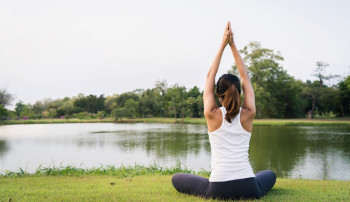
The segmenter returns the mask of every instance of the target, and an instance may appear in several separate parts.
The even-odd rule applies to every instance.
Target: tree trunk
[[[311,113],[311,118],[313,118],[315,107],[316,100],[314,99],[313,99]]]
[[[310,109],[308,112],[308,118],[311,119],[312,119],[312,113]]]
[[[184,123],[184,107],[182,107],[182,123]]]
[[[341,117],[344,117],[344,112],[342,104],[340,104],[340,109]]]

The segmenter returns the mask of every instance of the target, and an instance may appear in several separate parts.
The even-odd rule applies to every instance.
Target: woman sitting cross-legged
[[[191,174],[179,173],[175,174],[172,179],[173,185],[177,191],[188,194],[201,196],[206,198],[229,199],[253,199],[262,197],[273,187],[276,181],[276,176],[274,172],[270,170],[265,170],[254,174],[251,166],[249,160],[248,152],[254,117],[256,112],[254,91],[242,59],[234,43],[230,22],[228,21],[220,48],[208,72],[203,96],[204,106],[204,112],[207,122],[210,145],[211,145],[211,174],[209,179]],[[216,92],[222,107],[217,107],[214,95],[214,85],[215,79],[223,52],[228,43],[233,54],[241,79],[244,97],[242,107],[240,98],[241,90],[240,81],[235,75],[229,74],[222,75],[217,82]]]

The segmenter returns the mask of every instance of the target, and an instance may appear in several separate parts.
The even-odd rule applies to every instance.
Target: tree
[[[298,113],[290,113],[296,108],[291,106],[295,105],[300,106],[301,91],[293,77],[289,76],[280,63],[284,59],[279,52],[276,53],[270,49],[262,48],[259,42],[251,42],[240,51],[247,67],[248,73],[254,89],[256,102],[257,116],[258,118],[267,117],[274,117],[278,118],[289,117],[295,117],[300,115],[299,110]],[[235,64],[229,72],[238,75],[237,67]],[[290,99],[290,95],[294,95],[294,99]]]
[[[18,117],[20,117],[21,113],[26,109],[26,105],[20,100],[20,101],[16,103],[15,107],[15,111]]]
[[[345,116],[349,116],[350,114],[350,76],[347,76],[343,81],[339,82],[338,86],[339,92],[339,93],[336,100],[337,100],[337,105],[339,106],[339,110],[340,116],[344,117]]]
[[[153,116],[162,115],[163,109],[162,102],[163,104],[159,89],[154,88],[152,89],[148,89],[142,93],[142,94],[139,100],[139,112],[141,116],[142,117],[149,116]]]
[[[117,103],[117,99],[119,95],[117,94],[112,95],[114,96],[107,96],[105,100],[105,109],[107,113],[111,113],[112,110],[116,107]]]
[[[5,119],[6,119],[6,118],[8,115],[8,113],[6,109],[1,105],[0,106],[0,120]]]
[[[316,68],[311,76],[315,76],[318,80],[317,80],[313,82],[308,81],[306,82],[306,86],[303,91],[303,95],[307,100],[307,104],[306,108],[308,116],[308,118],[313,118],[316,109],[318,106],[318,109],[324,112],[330,110],[329,104],[333,104],[334,99],[329,99],[327,98],[332,97],[334,98],[335,94],[332,89],[328,88],[325,84],[325,81],[328,81],[334,78],[339,77],[339,75],[326,74],[326,69],[329,65],[329,64],[322,62],[318,61],[317,63],[316,61]]]
[[[4,108],[12,102],[14,98],[13,99],[13,95],[12,95],[5,90],[7,89],[0,89],[0,106],[4,107]]]
[[[133,117],[137,116],[138,109],[139,107],[139,103],[133,99],[130,99],[126,101],[125,105],[125,109],[126,113],[129,117],[130,118],[135,118]]]
[[[82,97],[81,97],[74,101],[74,106],[78,107],[86,111],[87,112],[93,113],[97,113],[99,111],[103,111],[105,110],[105,106],[104,104],[105,100],[104,95],[101,95],[98,97],[94,95],[88,95],[90,96]]]
[[[339,75],[335,75],[331,74],[326,75],[326,69],[329,65],[329,64],[324,62],[318,61],[316,63],[316,69],[315,69],[313,74],[311,75],[317,77],[318,81],[319,81],[319,85],[321,86],[325,85],[324,81],[328,81],[333,79],[339,77]]]
[[[203,104],[202,101],[203,98],[197,86],[195,86],[187,92],[187,97],[185,101],[186,115],[197,118],[201,116],[202,110],[203,112],[201,105]]]
[[[184,119],[185,111],[186,90],[186,88],[181,86],[178,86],[177,84],[172,87],[173,88],[169,88],[168,87],[166,96],[167,98],[167,107],[169,114],[174,116],[175,120],[181,116],[183,120]]]
[[[140,95],[136,94],[133,92],[125,92],[127,93],[123,93],[119,95],[116,99],[116,106],[120,108],[125,106],[126,101],[130,99],[132,99],[136,101],[140,101],[139,100]]]
[[[168,85],[166,80],[161,80],[159,81],[160,80],[156,81],[155,86],[155,88],[159,90],[162,96],[165,96],[166,92],[168,88]]]
[[[117,121],[120,119],[122,123],[122,118],[124,117],[126,112],[124,111],[126,111],[124,107],[122,108],[118,108],[118,107],[114,109],[113,109],[111,113],[112,117]]]

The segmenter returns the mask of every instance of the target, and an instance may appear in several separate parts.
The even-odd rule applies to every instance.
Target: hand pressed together
[[[225,29],[223,37],[223,39],[222,43],[225,47],[228,43],[230,46],[234,43],[233,38],[233,33],[231,27],[230,21],[228,21],[226,26]]]

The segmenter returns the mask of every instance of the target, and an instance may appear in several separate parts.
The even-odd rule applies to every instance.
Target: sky
[[[134,0],[130,1],[106,0],[93,1],[85,0],[38,0],[24,1],[12,0],[10,1],[0,1],[0,88],[4,88],[16,98],[10,107],[20,100],[32,104],[45,98],[59,98],[76,96],[78,93],[100,95],[112,95],[134,90],[152,88],[157,80],[166,80],[170,86],[177,83],[191,89],[195,85],[203,89],[207,72],[222,40],[223,32],[227,21],[231,21],[235,42],[239,50],[252,41],[259,41],[264,48],[280,51],[284,59],[282,66],[292,76],[303,81],[316,79],[311,76],[318,60],[330,64],[326,72],[344,77],[350,74],[350,1],[318,1],[314,0],[304,1],[268,0],[264,1],[254,0],[243,1],[227,0],[214,1],[204,0],[149,1]],[[235,62],[228,47],[223,55],[218,75],[226,73]]]

